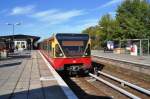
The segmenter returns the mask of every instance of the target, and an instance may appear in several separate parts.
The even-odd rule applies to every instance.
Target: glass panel
[[[60,42],[61,44],[61,46],[64,52],[67,57],[76,57],[84,55],[84,51],[87,43],[87,41],[64,41]]]
[[[55,47],[55,56],[58,57],[63,57],[63,53],[62,53],[58,44],[56,44]]]
[[[80,57],[84,55],[84,53],[87,43],[89,39],[89,35],[85,34],[57,34],[56,37],[64,53],[67,57]]]
[[[91,54],[90,45],[89,43],[85,53],[85,56],[90,56]]]
[[[84,52],[84,47],[82,46],[75,46],[71,45],[73,46],[63,46],[63,50],[66,56],[72,56],[70,57],[78,56],[82,56]]]

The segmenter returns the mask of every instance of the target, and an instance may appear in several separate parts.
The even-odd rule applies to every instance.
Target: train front
[[[69,71],[69,73],[76,73],[80,71],[82,71],[86,73],[91,69],[91,58],[90,39],[88,34],[56,34],[56,38],[58,43],[58,46],[56,48],[56,56],[59,57],[58,60],[57,65],[58,65],[62,66],[64,70]],[[60,58],[61,57],[63,58]]]

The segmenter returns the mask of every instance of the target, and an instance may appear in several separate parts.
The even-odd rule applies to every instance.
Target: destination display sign
[[[83,41],[62,41],[62,46],[83,46],[84,45]]]

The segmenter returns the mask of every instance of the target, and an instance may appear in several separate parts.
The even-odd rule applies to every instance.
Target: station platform
[[[135,71],[144,73],[150,75],[150,56],[134,56],[127,54],[117,54],[109,52],[105,52],[104,54],[104,51],[100,50],[92,50],[92,56],[95,56],[101,58],[101,60],[105,61],[111,64],[120,66],[121,67],[133,70]]]
[[[102,57],[111,59],[121,61],[132,63],[146,66],[150,66],[150,56],[132,56],[128,54],[121,54],[107,53],[102,52],[104,51],[97,50],[93,50],[92,53],[92,55]]]
[[[0,60],[0,99],[77,99],[76,95],[73,92],[52,67],[42,55],[39,51],[23,51],[25,52],[20,52],[12,54],[9,55],[8,59],[2,60]]]

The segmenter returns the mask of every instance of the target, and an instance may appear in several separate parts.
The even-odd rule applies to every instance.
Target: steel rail
[[[138,86],[128,82],[120,79],[116,77],[110,75],[100,71],[97,72],[100,73],[102,75],[112,79],[121,83],[122,84],[124,84],[135,89],[148,95],[150,95],[150,91]]]
[[[100,81],[114,89],[129,97],[133,99],[142,99],[140,97],[136,96],[133,94],[115,85],[97,76],[93,74],[89,73],[89,75]]]

